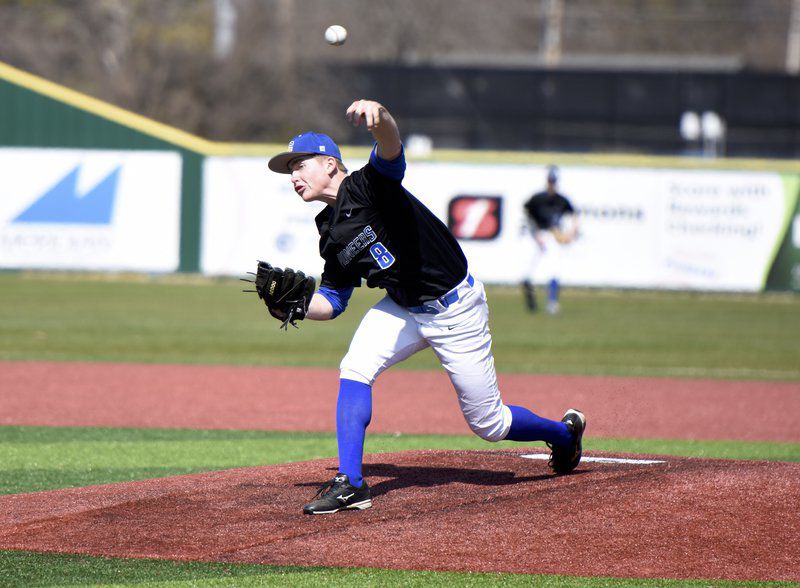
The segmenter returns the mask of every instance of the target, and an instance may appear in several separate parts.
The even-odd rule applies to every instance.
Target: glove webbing
[[[287,317],[282,323],[279,328],[283,328],[284,330],[288,330],[288,325],[291,324],[295,328],[299,328],[296,323],[294,319],[297,309],[297,304],[302,300],[304,308],[306,301],[305,295],[303,298],[295,301],[291,301],[294,303],[288,312]]]

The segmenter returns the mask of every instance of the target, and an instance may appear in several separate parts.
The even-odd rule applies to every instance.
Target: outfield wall
[[[659,168],[578,164],[561,165],[561,190],[571,198],[578,212],[580,238],[563,250],[561,275],[564,285],[755,292],[772,289],[800,291],[800,213],[798,209],[799,175],[771,171]],[[165,272],[180,271],[181,201],[184,168],[179,151],[0,148],[0,164],[5,180],[0,186],[0,268]],[[305,203],[294,194],[287,176],[270,173],[260,156],[205,156],[201,165],[201,209],[192,213],[202,220],[198,232],[199,270],[208,275],[243,275],[261,258],[319,275],[321,268],[314,217],[323,205]],[[540,163],[488,163],[427,160],[409,162],[405,183],[459,238],[475,275],[489,283],[518,283],[522,278],[535,251],[523,215],[523,202],[542,186],[546,167]],[[364,164],[364,154],[345,159],[352,169]]]
[[[320,273],[313,217],[320,205],[304,205],[291,190],[286,176],[268,173],[265,160],[285,146],[214,143],[124,110],[0,63],[0,145],[0,268],[159,272],[201,272],[212,275],[242,275],[259,258]],[[542,186],[545,164],[558,164],[562,170],[562,187],[578,207],[582,237],[565,250],[562,276],[567,285],[741,291],[800,290],[800,164],[792,161],[649,157],[636,155],[437,151],[425,158],[410,156],[405,184],[443,220],[460,239],[475,274],[488,283],[513,283],[520,279],[532,247],[522,229],[522,201]],[[344,148],[347,166],[358,168],[368,155],[365,148]]]
[[[182,161],[178,153],[166,151],[131,151],[52,149],[0,149],[0,169],[4,170],[0,189],[0,267],[69,270],[163,272],[177,272],[179,265],[180,219]]]
[[[797,248],[800,226],[797,216],[798,177],[775,172],[663,169],[569,165],[561,167],[561,190],[571,198],[578,212],[580,238],[563,250],[563,284],[578,286],[652,288],[755,292],[763,290],[782,244],[788,238]],[[204,273],[223,275],[242,273],[258,258],[320,274],[322,267],[318,254],[314,218],[322,205],[304,203],[293,193],[287,176],[265,172],[264,158],[212,157],[205,159],[201,267]],[[404,183],[459,237],[474,274],[489,283],[518,283],[529,265],[534,248],[523,216],[523,201],[542,186],[546,168],[539,164],[490,164],[443,162],[410,162]],[[347,161],[352,168],[364,164],[363,160]]]

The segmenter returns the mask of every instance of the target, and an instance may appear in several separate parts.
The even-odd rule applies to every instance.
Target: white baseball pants
[[[559,281],[561,270],[563,245],[559,243],[550,230],[538,231],[545,245],[540,245],[531,235],[530,240],[530,254],[527,258],[527,263],[524,273],[524,278],[532,283],[546,283],[554,279]]]
[[[400,306],[387,296],[374,305],[365,315],[352,340],[349,350],[340,365],[341,377],[372,385],[379,374],[393,365],[430,346],[447,372],[457,394],[462,413],[471,430],[487,441],[499,441],[505,438],[511,425],[511,412],[501,401],[491,348],[491,337],[488,325],[488,307],[483,284],[476,279],[471,287],[466,280],[457,287],[459,299],[437,314],[418,314]]]

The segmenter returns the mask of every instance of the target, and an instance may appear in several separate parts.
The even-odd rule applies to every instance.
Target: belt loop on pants
[[[472,275],[468,273],[467,278],[460,284],[447,293],[437,299],[425,302],[418,306],[408,307],[409,312],[420,314],[438,314],[445,311],[446,309],[460,298],[459,290],[466,285],[466,287],[472,287],[474,284],[474,279]]]

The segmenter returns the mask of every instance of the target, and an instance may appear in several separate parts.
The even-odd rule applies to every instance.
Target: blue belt
[[[413,313],[428,314],[437,314],[447,309],[448,307],[459,299],[458,286],[452,290],[439,298],[435,300],[429,301],[418,306],[408,307],[408,310]],[[469,273],[466,281],[469,287],[474,286],[474,279]],[[438,308],[437,306],[441,306],[443,308]]]

